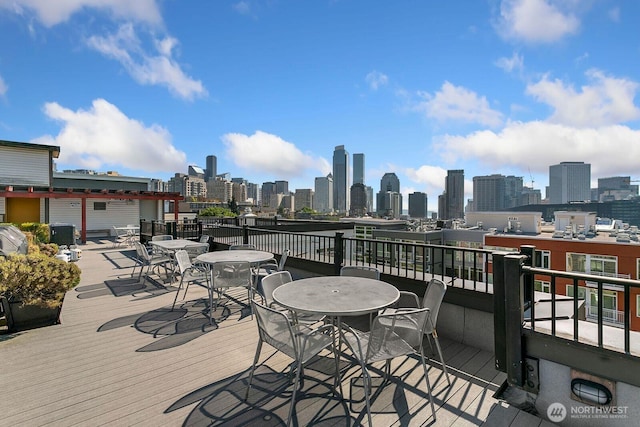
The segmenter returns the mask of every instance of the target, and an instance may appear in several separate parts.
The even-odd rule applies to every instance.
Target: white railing
[[[602,308],[602,314],[603,322],[611,325],[615,325],[622,326],[624,323],[624,311],[619,311],[614,309]],[[586,305],[586,315],[588,320],[597,321],[598,315],[598,307],[596,306]]]

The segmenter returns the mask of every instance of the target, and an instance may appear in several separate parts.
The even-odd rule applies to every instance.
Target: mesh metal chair
[[[192,261],[199,255],[204,254],[202,253],[207,253],[209,249],[209,244],[207,243],[199,243],[196,245],[190,245],[185,247],[185,250]]]
[[[255,250],[257,249],[255,245],[251,244],[237,244],[229,246],[229,250]]]
[[[253,290],[252,273],[250,263],[242,261],[235,261],[233,262],[217,262],[212,264],[210,272],[211,276],[211,280],[209,284],[210,322],[212,322],[212,314],[217,308],[218,301],[220,300],[224,291],[230,288],[239,287],[247,288],[249,302],[253,301],[254,288]],[[214,294],[217,294],[217,298],[214,298]]]
[[[285,270],[272,273],[264,277],[262,281],[261,294],[265,305],[279,311],[288,311],[291,315],[291,320],[295,323],[300,323],[311,324],[322,321],[325,316],[299,313],[291,313],[291,311],[277,304],[277,303],[273,298],[273,291],[282,285],[293,281],[290,272]]]
[[[169,277],[169,269],[168,264],[173,264],[173,259],[164,254],[157,254],[151,255],[143,244],[137,241],[133,242],[137,254],[137,265],[136,264],[131,274],[133,278],[136,268],[136,266],[140,265],[140,270],[138,274],[138,280],[140,280],[146,267],[146,273],[144,273],[144,279],[143,284],[147,280],[149,275],[152,270],[158,267],[163,267],[165,270],[165,275]]]
[[[250,390],[255,369],[258,364],[263,343],[266,343],[293,359],[296,363],[291,365],[291,370],[295,369],[290,407],[286,426],[290,426],[292,421],[296,395],[303,372],[304,365],[326,348],[333,345],[333,325],[326,325],[313,329],[299,325],[294,327],[286,314],[252,301],[250,302],[257,321],[259,337],[253,364],[251,368],[244,401],[248,400]]]
[[[259,283],[268,275],[278,272],[283,271],[287,260],[290,253],[290,249],[284,249],[278,263],[275,258],[266,262],[260,264],[258,268],[255,270],[254,275],[257,275],[256,279]]]
[[[431,409],[435,420],[435,412],[425,357],[423,352],[422,343],[430,313],[428,308],[409,309],[391,314],[383,314],[376,317],[373,321],[371,332],[362,332],[345,326],[344,340],[361,366],[363,379],[365,399],[369,425],[373,425],[371,419],[370,396],[371,378],[367,366],[380,361],[385,361],[385,380],[389,380],[391,360],[399,356],[419,355],[423,368]]]
[[[384,309],[383,314],[391,313],[409,308],[428,308],[431,314],[425,327],[425,333],[434,341],[443,370],[449,386],[451,383],[443,356],[436,329],[437,319],[442,302],[448,286],[441,280],[434,278],[429,281],[424,295],[421,302],[416,293],[405,291],[400,291],[400,298],[393,308]],[[431,342],[429,339],[429,344],[431,347]]]
[[[369,278],[377,280],[381,279],[380,278],[380,272],[378,268],[369,266],[360,265],[354,266],[345,266],[341,267],[340,272],[340,276],[352,276]]]
[[[193,282],[205,283],[208,288],[209,272],[204,266],[193,265],[190,259],[188,252],[185,250],[179,250],[175,252],[175,258],[181,278],[171,310],[172,312],[183,284],[186,283],[183,299],[185,299],[190,284]]]
[[[378,280],[380,279],[380,273],[379,269],[375,267],[359,265],[357,266],[343,266],[340,270],[340,276],[348,276],[363,277]],[[371,329],[374,313],[357,316],[350,316],[345,318],[344,321],[352,326],[357,325],[361,325],[362,329],[366,329],[365,323],[368,322],[369,329],[370,327]]]

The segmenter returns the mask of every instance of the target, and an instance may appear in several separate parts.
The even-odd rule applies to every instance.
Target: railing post
[[[524,278],[524,283],[523,287],[524,293],[523,297],[524,301],[524,311],[530,308],[533,302],[534,294],[534,274],[525,274],[523,280]],[[522,245],[520,248],[520,253],[526,256],[524,260],[524,265],[532,267],[537,267],[535,246],[531,245]]]
[[[506,348],[507,344],[506,339],[505,291],[504,257],[508,254],[504,252],[493,252],[492,259],[494,315],[494,346],[495,368],[502,372],[507,372],[506,359]]]
[[[522,334],[523,333],[524,311],[524,282],[521,268],[524,262],[525,256],[512,254],[504,257],[504,291],[505,313],[505,332],[506,350],[505,354],[507,379],[510,384],[518,386],[524,386],[524,354]]]
[[[245,223],[242,227],[243,243],[244,244],[248,244],[249,242],[248,227]]]
[[[344,244],[343,237],[344,233],[337,232],[335,235],[334,259],[334,269],[335,275],[340,275],[340,270],[343,264],[344,260],[344,253],[343,248]]]

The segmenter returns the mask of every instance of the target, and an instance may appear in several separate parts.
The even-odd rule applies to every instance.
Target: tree
[[[228,206],[229,210],[233,212],[237,215],[239,214],[238,209],[238,205],[234,197],[228,202]]]
[[[210,207],[200,210],[198,215],[201,216],[224,217],[235,217],[238,215],[229,209],[224,207]]]

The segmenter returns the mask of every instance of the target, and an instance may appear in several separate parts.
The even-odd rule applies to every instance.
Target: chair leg
[[[254,360],[250,373],[247,387],[244,400],[247,401],[248,399],[249,394],[255,369],[258,363],[262,345],[262,340],[259,340],[254,358]]]
[[[174,308],[177,301],[177,300],[180,290],[182,286],[183,281],[181,280],[179,284],[178,290],[177,290],[171,310],[172,312]],[[188,287],[188,282],[187,285]],[[186,291],[185,294],[186,296]]]
[[[421,362],[422,362],[427,387],[428,395],[432,412],[434,420],[435,422],[436,418],[435,407],[434,407],[432,391],[428,374],[425,357],[423,351],[420,351]]]
[[[288,418],[287,426],[290,426],[293,418],[293,414],[295,403],[298,386],[300,382],[300,378],[302,369],[302,361],[298,360],[296,372],[292,393],[291,401]]]
[[[368,420],[368,426],[373,426],[372,422],[370,402],[369,394],[370,396],[371,377],[365,365],[363,363],[362,368],[363,387],[364,391]]]
[[[451,383],[447,369],[443,357],[442,351],[439,342],[436,330],[434,329],[431,335],[432,335],[433,338],[438,352],[442,367],[446,377],[449,386]]]

